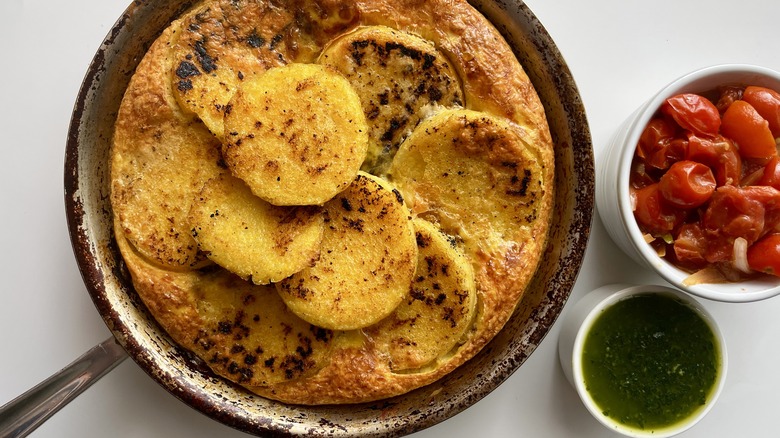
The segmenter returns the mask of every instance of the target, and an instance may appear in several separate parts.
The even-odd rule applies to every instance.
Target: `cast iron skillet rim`
[[[88,69],[75,104],[67,139],[65,162],[65,199],[68,227],[74,252],[81,274],[96,307],[114,336],[141,368],[163,387],[188,405],[208,416],[234,428],[253,434],[261,433],[274,436],[291,436],[285,425],[272,422],[258,425],[233,414],[230,403],[213,407],[207,397],[198,397],[202,391],[190,391],[191,388],[162,382],[153,361],[142,345],[124,329],[121,319],[107,300],[103,272],[96,264],[88,236],[83,229],[85,213],[79,191],[79,132],[85,107],[91,91],[105,73],[105,56],[116,35],[120,33],[138,9],[146,6],[149,1],[137,1],[130,5],[110,31],[98,50]],[[553,316],[542,321],[544,333],[533,347],[520,352],[520,344],[512,344],[498,367],[492,369],[497,371],[483,378],[487,384],[470,392],[465,399],[444,409],[436,409],[416,421],[397,424],[385,433],[375,431],[375,435],[398,436],[427,428],[458,414],[489,394],[518,369],[546,335],[560,312],[557,308]],[[575,149],[574,157],[584,162],[586,168],[592,168],[593,157],[588,126],[581,100],[570,72],[549,35],[533,14],[521,0],[509,1],[534,20],[539,38],[533,41],[555,54],[552,67],[557,68],[558,78],[556,89],[563,97],[564,110],[568,115],[574,144],[568,146]],[[576,196],[577,205],[587,207],[577,212],[581,217],[572,223],[578,226],[579,237],[571,246],[581,249],[568,257],[569,265],[577,268],[569,268],[561,279],[566,285],[558,288],[560,307],[565,304],[581,267],[592,219],[593,172],[584,172],[588,178],[579,181]]]

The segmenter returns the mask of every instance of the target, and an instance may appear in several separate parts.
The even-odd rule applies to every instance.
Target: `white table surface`
[[[0,154],[0,271],[4,277],[0,295],[0,405],[59,370],[92,346],[111,336],[86,293],[71,250],[64,213],[63,166],[66,135],[72,107],[88,64],[103,39],[130,0],[0,0],[0,126],[2,150]],[[732,62],[753,63],[780,70],[780,56],[777,48],[780,2],[761,0],[552,0],[528,0],[528,4],[557,43],[576,80],[587,111],[597,161],[612,132],[626,116],[657,89],[687,71],[707,65]],[[780,298],[749,304],[702,303],[713,313],[727,339],[729,355],[727,383],[719,401],[706,418],[681,437],[777,437],[780,400]],[[415,437],[614,437],[590,417],[563,376],[557,357],[557,323],[536,351],[503,385],[472,407],[449,420],[418,433]],[[35,437],[237,437],[246,435],[213,421],[170,395],[128,359],[34,432]],[[609,239],[596,214],[585,261],[567,307],[593,288],[615,282],[662,284],[662,280],[627,259]]]

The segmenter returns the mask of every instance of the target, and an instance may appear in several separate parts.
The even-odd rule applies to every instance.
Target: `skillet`
[[[395,398],[367,404],[343,406],[291,406],[258,397],[213,375],[198,359],[176,345],[156,323],[134,291],[114,241],[109,196],[108,157],[116,112],[131,75],[146,50],[170,21],[192,5],[194,0],[134,0],[110,31],[91,62],[74,107],[66,148],[65,173],[65,205],[72,245],[87,290],[113,337],[91,350],[60,373],[0,409],[0,432],[15,429],[26,434],[127,356],[174,396],[211,418],[251,434],[267,436],[311,435],[316,436],[401,436],[429,427],[451,417],[482,399],[518,369],[542,341],[566,303],[582,263],[592,221],[594,178],[592,145],[584,108],[571,73],[546,30],[521,0],[475,0],[470,2],[497,26],[519,58],[545,106],[556,153],[556,198],[550,239],[540,267],[520,304],[506,326],[481,353],[446,377],[430,385]]]

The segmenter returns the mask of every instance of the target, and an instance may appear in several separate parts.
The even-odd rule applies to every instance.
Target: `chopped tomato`
[[[710,199],[716,188],[716,181],[710,168],[703,164],[687,160],[675,162],[659,180],[659,189],[662,195],[669,203],[681,208],[694,208],[700,206]]]
[[[664,239],[650,242],[667,261],[685,270],[695,271],[711,267],[730,281],[739,281],[752,271],[770,272],[780,277],[780,138],[780,103],[780,93],[759,87],[723,86],[700,95],[682,94],[666,99],[657,115],[642,132],[632,164],[630,183],[631,196],[635,202],[634,215],[642,232]]]
[[[780,234],[769,234],[749,247],[747,252],[748,266],[753,270],[770,274],[780,276]]]
[[[769,126],[768,121],[759,114],[754,107],[745,101],[740,100],[731,104],[724,114],[721,128],[723,135],[735,141],[739,147],[739,152],[742,157],[749,158],[769,158],[777,155],[777,146]]]
[[[681,224],[684,219],[685,213],[682,211],[673,207],[665,202],[659,190],[659,185],[656,183],[635,191],[636,201],[636,208],[634,213],[638,223],[653,234],[660,235],[671,232],[675,227]]]
[[[707,136],[714,136],[718,135],[720,128],[721,120],[719,112],[716,106],[709,100],[699,95],[690,93],[676,95],[667,99],[661,108],[662,112],[672,117],[681,127],[698,135]]]
[[[769,127],[772,133],[775,138],[780,137],[780,94],[774,90],[763,87],[753,86],[749,86],[744,89],[743,99],[755,108],[758,113],[769,123]]]
[[[706,211],[703,220],[704,229],[708,236],[709,244],[709,250],[706,256],[708,262],[712,263],[732,260],[733,242],[738,237],[742,237],[751,242],[757,239],[764,227],[764,210],[760,203],[744,200],[734,197],[717,196],[717,191],[712,202]],[[732,186],[723,186],[727,188],[736,189]]]
[[[678,263],[686,267],[693,269],[700,269],[706,266],[707,262],[706,258],[707,250],[707,238],[698,222],[682,225],[674,241],[673,247],[675,257]]]
[[[702,219],[703,230],[711,237],[710,253],[708,257],[709,262],[726,261],[731,258],[734,238],[741,237],[747,240],[749,246],[756,241],[768,230],[767,223],[767,212],[772,213],[769,217],[774,217],[776,212],[780,207],[780,191],[770,187],[760,186],[737,187],[733,186],[724,186],[718,188],[712,197]]]
[[[722,136],[717,136],[713,138],[704,138],[693,135],[689,135],[686,159],[704,164],[710,167],[713,171],[718,186],[738,184],[741,180],[742,174],[742,160],[736,147],[730,140]]]

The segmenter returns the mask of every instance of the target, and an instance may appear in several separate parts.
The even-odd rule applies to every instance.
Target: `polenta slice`
[[[315,49],[306,41],[306,35],[299,33],[299,41],[292,42],[287,35],[296,20],[291,11],[262,2],[247,0],[219,0],[203,4],[183,20],[182,34],[173,47],[175,63],[170,71],[174,94],[181,107],[197,115],[215,136],[223,140],[224,134],[223,118],[229,101],[243,81],[263,73],[270,68],[284,65],[301,58],[306,59],[314,57],[308,53]]]
[[[539,219],[546,220],[551,196],[551,169],[545,166],[552,162],[551,151],[526,142],[522,129],[506,119],[470,110],[446,110],[421,123],[400,148],[390,168],[390,178],[404,194],[414,212],[439,224],[446,233],[460,236],[464,241],[468,255],[475,257],[492,257],[502,255],[511,245],[545,237],[537,234]]]
[[[365,331],[379,347],[389,354],[393,371],[398,372],[419,369],[445,355],[462,341],[474,317],[477,299],[474,273],[469,261],[457,247],[436,226],[418,217],[414,222],[418,251],[417,267],[408,297],[390,316]]]
[[[368,141],[368,127],[356,93],[345,79],[328,68],[314,64],[291,64],[284,67],[274,68],[252,80],[245,81],[232,99],[225,117],[226,140],[222,149],[225,160],[232,173],[246,182],[254,194],[275,205],[322,205],[351,184],[365,158]]]
[[[417,246],[411,216],[399,192],[382,179],[360,172],[349,187],[325,205],[325,225],[320,258],[315,265],[297,273],[277,284],[277,289],[291,310],[305,320],[324,328],[346,330],[366,327],[389,315],[408,295],[417,260]]]
[[[401,142],[421,120],[440,107],[463,106],[464,98],[459,79],[453,67],[431,42],[411,33],[397,30],[384,26],[368,26],[360,28],[337,39],[326,47],[316,62],[333,67],[345,76],[357,91],[362,101],[363,109],[370,124],[370,145],[364,169],[376,173],[383,173]]]
[[[130,243],[151,262],[174,269],[198,267],[208,263],[190,234],[187,218],[191,201],[206,181],[224,171],[220,166],[219,143],[200,122],[183,113],[177,108],[171,87],[166,75],[173,62],[169,46],[176,38],[180,29],[177,22],[166,30],[150,49],[139,65],[127,88],[117,116],[111,158],[111,201],[119,232],[125,235]]]
[[[222,269],[193,270],[173,272],[146,264],[120,235],[116,240],[126,261],[137,292],[160,324],[181,344],[202,358],[214,372],[242,385],[259,386],[292,381],[312,375],[329,362],[336,332],[316,327],[302,320],[288,310],[273,287],[253,285]]]
[[[312,266],[319,256],[324,226],[323,215],[318,207],[281,207],[272,205],[254,195],[242,181],[229,175],[223,175],[206,183],[192,206],[189,216],[193,236],[198,243],[200,249],[214,262],[244,279],[248,279],[256,284],[266,284],[279,281],[308,266]]]

